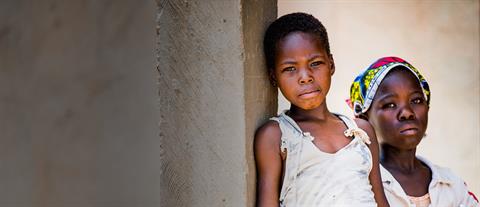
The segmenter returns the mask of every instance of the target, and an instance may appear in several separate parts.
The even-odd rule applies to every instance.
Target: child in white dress
[[[326,96],[330,87],[331,78],[335,70],[333,57],[330,51],[326,29],[318,20],[310,15],[302,13],[293,13],[281,17],[271,24],[267,30],[264,41],[265,53],[268,71],[273,85],[278,86],[281,92],[291,104],[290,109],[269,121],[259,128],[255,136],[255,157],[258,171],[257,206],[285,206],[289,207],[306,206],[350,206],[361,207],[388,206],[381,183],[378,160],[378,143],[370,125],[364,120],[353,121],[345,116],[330,113],[326,103]]]

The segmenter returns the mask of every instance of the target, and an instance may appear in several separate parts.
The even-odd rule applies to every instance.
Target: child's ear
[[[369,114],[368,116],[369,112],[369,109],[367,112],[359,114],[358,116],[357,114],[357,118],[358,118],[368,121],[369,119]]]
[[[368,118],[368,114],[364,113],[359,115],[358,114],[358,118],[368,121],[369,119]]]
[[[330,61],[331,65],[330,63],[330,68],[331,72],[330,72],[332,76],[335,72],[335,65],[334,61],[333,56],[331,53],[329,56]]]
[[[272,85],[272,86],[276,87],[278,86],[274,71],[273,69],[269,69],[269,78]]]

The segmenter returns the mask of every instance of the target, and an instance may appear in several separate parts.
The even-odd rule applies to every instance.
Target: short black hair
[[[279,18],[270,24],[266,31],[264,38],[264,53],[266,60],[267,69],[271,72],[275,66],[275,60],[277,43],[285,37],[291,33],[296,32],[302,32],[311,34],[318,38],[326,52],[329,57],[333,59],[331,54],[330,49],[327,32],[325,28],[321,22],[312,15],[300,12],[296,12],[285,15]]]

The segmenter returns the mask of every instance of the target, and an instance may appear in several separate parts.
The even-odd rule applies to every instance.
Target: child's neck
[[[383,166],[388,169],[394,168],[399,171],[406,172],[406,173],[414,171],[423,165],[421,163],[416,157],[416,149],[405,150],[397,149],[387,145],[381,145],[380,161]]]
[[[288,115],[294,119],[295,120],[327,120],[327,119],[332,117],[333,116],[326,106],[326,104],[325,103],[320,106],[316,108],[307,110],[298,107],[292,104],[288,113]]]
[[[416,158],[415,153],[416,149],[406,150],[401,150],[388,146],[382,144],[381,146],[382,150],[380,158],[381,163],[391,174],[400,185],[406,194],[412,196],[418,197],[427,194],[432,177],[432,173],[429,167]]]

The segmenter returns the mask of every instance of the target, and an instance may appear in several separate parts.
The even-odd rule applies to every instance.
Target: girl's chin
[[[309,100],[311,101],[307,101],[299,102],[296,106],[304,110],[312,110],[318,108],[322,105],[322,102],[317,100]]]
[[[321,104],[306,104],[298,107],[301,108],[304,110],[312,110],[317,108],[320,107]]]

